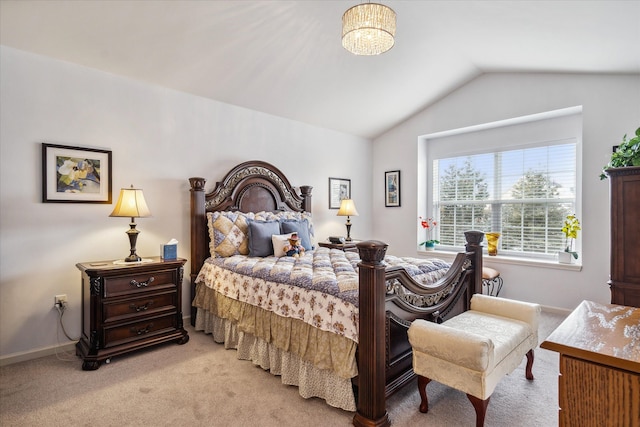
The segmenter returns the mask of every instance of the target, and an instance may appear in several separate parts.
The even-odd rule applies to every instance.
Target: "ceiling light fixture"
[[[386,52],[394,46],[394,39],[396,28],[396,13],[390,8],[381,4],[373,3],[365,3],[353,7],[349,9],[343,14],[342,21],[342,44],[345,49],[354,54],[359,55],[377,55]]]

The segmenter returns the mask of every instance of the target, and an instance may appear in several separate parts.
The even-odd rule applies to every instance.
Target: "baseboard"
[[[69,343],[48,347],[36,350],[15,353],[0,357],[0,366],[5,366],[21,362],[35,359],[63,352],[71,352],[75,355],[75,346],[76,342],[69,342]]]
[[[0,356],[0,366],[5,366],[29,360],[31,360],[63,352],[71,352],[75,355],[75,345],[77,341],[67,343],[35,350],[15,353],[3,356]],[[191,316],[184,316],[183,321],[184,325],[190,325],[190,320]]]

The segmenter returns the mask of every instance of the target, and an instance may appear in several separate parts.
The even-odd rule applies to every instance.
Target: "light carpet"
[[[187,326],[191,341],[184,345],[168,344],[114,358],[110,364],[104,364],[96,371],[81,371],[81,361],[72,354],[50,356],[0,367],[0,423],[3,427],[16,426],[124,426],[137,425],[160,426],[252,426],[281,427],[351,426],[354,413],[330,407],[319,399],[301,399],[295,387],[282,385],[280,379],[246,361],[237,360],[235,352],[213,342],[212,337]],[[485,426],[558,426],[558,354],[539,348],[535,351],[534,382],[526,381],[524,374],[524,361],[513,373],[501,380],[491,398],[485,422]],[[429,414],[418,413],[419,396],[415,381],[387,400],[387,408],[393,426],[475,426],[475,413],[465,394],[432,381],[427,388],[430,406]],[[564,319],[565,315],[544,311],[539,333],[541,341]]]

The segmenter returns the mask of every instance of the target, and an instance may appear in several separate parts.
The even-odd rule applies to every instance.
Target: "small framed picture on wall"
[[[341,204],[341,200],[351,198],[351,179],[333,178],[329,178],[329,209],[339,209]]]
[[[385,207],[401,207],[400,180],[400,170],[395,171],[389,171],[385,172]]]

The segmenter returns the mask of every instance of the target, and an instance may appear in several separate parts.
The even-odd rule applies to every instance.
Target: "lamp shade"
[[[345,49],[354,54],[359,55],[377,55],[385,52],[394,46],[394,39],[396,28],[396,13],[390,8],[381,4],[373,3],[365,3],[353,7],[349,9],[343,14],[342,21],[342,44]]]
[[[342,199],[340,207],[337,216],[357,216],[359,215],[356,208],[354,201],[351,199]]]
[[[122,188],[120,191],[119,197],[113,212],[109,215],[112,217],[129,217],[133,218],[140,217],[148,217],[152,215],[146,203],[142,189],[137,189],[132,186],[129,188]]]

